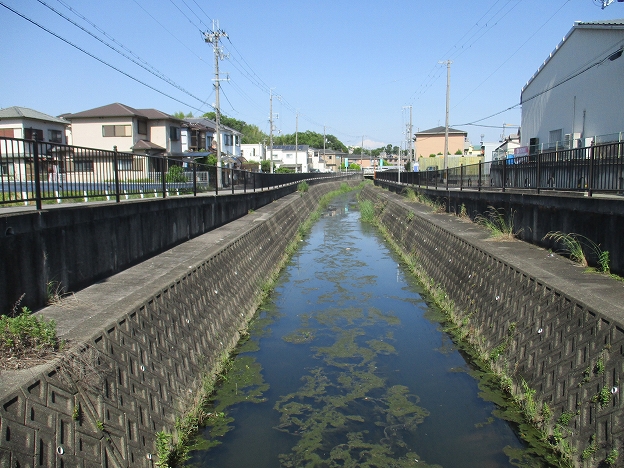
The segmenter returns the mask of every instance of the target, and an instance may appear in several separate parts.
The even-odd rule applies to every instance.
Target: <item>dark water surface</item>
[[[353,193],[339,197],[312,230],[284,272],[273,296],[273,303],[259,313],[218,393],[211,424],[204,430],[201,448],[193,452],[190,465],[201,467],[297,467],[304,466],[397,467],[412,466],[477,467],[541,466],[542,462],[532,459],[508,423],[497,417],[496,405],[483,399],[478,381],[462,355],[433,318],[436,314],[423,299],[420,287],[406,274],[375,229],[361,222]]]

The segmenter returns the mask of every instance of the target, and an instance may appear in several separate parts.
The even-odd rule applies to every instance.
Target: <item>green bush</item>
[[[171,183],[180,183],[187,182],[187,178],[184,174],[184,169],[179,166],[171,166],[168,171],[166,175],[166,182]]]
[[[21,313],[15,317],[9,317],[5,315],[0,316],[0,353],[5,357],[19,356],[26,355],[33,351],[52,350],[58,349],[59,344],[56,332],[56,323],[52,320],[47,320],[34,316],[27,307],[23,307]]]

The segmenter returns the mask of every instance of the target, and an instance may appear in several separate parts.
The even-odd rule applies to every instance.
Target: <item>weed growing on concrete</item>
[[[518,236],[523,230],[515,231],[514,224],[515,211],[511,210],[510,216],[506,217],[503,209],[497,209],[491,206],[489,206],[485,214],[480,214],[475,217],[475,222],[489,230],[492,236],[493,237],[500,240],[511,240]]]
[[[95,422],[97,429],[103,432],[105,431],[105,429],[104,422],[100,420],[96,420]]]
[[[63,343],[57,338],[55,321],[33,315],[27,307],[22,307],[19,315],[11,317],[4,315],[0,315],[0,368],[7,369],[16,369],[28,367],[29,363],[34,365],[50,354],[59,350]]]
[[[615,466],[618,458],[619,457],[619,453],[617,449],[612,449],[609,453],[605,459],[605,463],[609,466]]]
[[[411,211],[407,213],[406,219],[409,223],[410,222],[414,219],[415,215],[416,214],[412,211]]]
[[[609,386],[603,386],[597,394],[593,396],[591,401],[599,404],[601,408],[607,407],[611,400],[611,394]]]
[[[462,203],[460,207],[460,209],[458,215],[459,218],[469,220],[469,216],[467,212],[467,210],[465,204]]]
[[[407,199],[412,202],[417,201],[417,193],[411,188],[406,188],[404,191],[404,193]]]
[[[595,434],[591,436],[590,443],[582,452],[581,454],[581,458],[583,461],[592,458],[595,453],[598,449],[598,446],[596,440],[596,436]]]
[[[72,420],[77,421],[79,421],[81,417],[81,412],[80,405],[75,405],[72,412]]]
[[[308,192],[309,188],[309,183],[308,185],[307,181],[301,181],[297,186],[297,191],[301,193],[302,194]]]
[[[560,245],[561,249],[556,252],[568,257],[574,262],[579,264],[584,267],[588,267],[588,262],[587,255],[594,257],[596,264],[596,270],[601,273],[610,274],[610,255],[608,251],[602,250],[599,244],[597,244],[590,239],[582,235],[574,233],[565,233],[558,231],[554,231],[546,234],[542,240],[551,240]]]

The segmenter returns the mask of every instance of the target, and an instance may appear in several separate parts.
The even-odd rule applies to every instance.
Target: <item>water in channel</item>
[[[435,312],[425,301],[419,285],[405,272],[374,227],[361,222],[354,193],[339,196],[312,230],[283,273],[274,294],[272,303],[260,311],[217,393],[213,414],[188,465],[199,467],[382,467],[473,467],[544,466],[526,448],[490,400],[484,399],[483,387],[466,360],[435,320]]]

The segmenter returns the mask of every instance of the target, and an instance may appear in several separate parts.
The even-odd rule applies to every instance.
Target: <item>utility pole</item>
[[[446,64],[447,68],[447,79],[446,102],[446,107],[445,130],[445,137],[444,156],[444,160],[445,180],[447,176],[448,162],[448,148],[449,126],[449,118],[450,96],[450,66],[453,61],[447,60],[439,63]]]
[[[408,159],[410,162],[410,168],[413,172],[414,168],[414,157],[412,147],[413,149],[412,124],[412,105],[404,106],[403,109],[409,109],[410,113],[409,119],[409,123],[407,126],[407,134],[409,141],[409,155]]]
[[[274,173],[273,156],[273,122],[272,101],[273,97],[272,96],[272,89],[270,89],[270,120],[269,118],[270,126],[270,174]]]
[[[326,129],[324,124],[323,142],[323,160],[326,161],[325,153],[326,151],[326,137],[325,133]]]
[[[213,27],[212,32],[204,32],[204,42],[213,44],[213,48],[215,57],[215,77],[214,81],[215,95],[215,114],[217,150],[217,187],[222,188],[222,178],[221,165],[222,167],[221,154],[220,113],[219,92],[220,88],[219,67],[219,59],[224,60],[226,57],[219,45],[219,39],[222,37],[228,37],[226,32],[220,29],[219,30],[218,21],[213,20]]]
[[[295,149],[295,170],[297,173],[298,169],[298,111],[296,114],[296,129],[295,136],[296,134]]]

